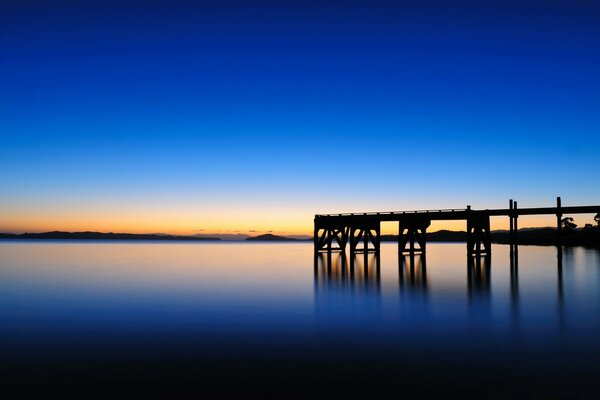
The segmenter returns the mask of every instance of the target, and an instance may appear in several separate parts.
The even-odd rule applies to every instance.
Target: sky
[[[314,213],[326,213],[451,208],[506,208],[511,197],[522,207],[552,206],[560,194],[564,205],[600,204],[600,23],[600,3],[589,1],[296,1],[95,1],[7,1],[0,3],[0,232],[36,232],[53,230],[191,234],[238,233],[311,234]],[[523,218],[519,227],[553,225],[554,216]],[[464,228],[464,222],[433,225],[438,228]],[[494,220],[493,228],[507,228],[508,220]],[[593,219],[586,215],[575,219],[580,225]]]

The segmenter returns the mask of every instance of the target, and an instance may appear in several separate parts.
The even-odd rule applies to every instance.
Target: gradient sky
[[[0,231],[84,230],[183,233],[255,233],[310,234],[315,212],[377,211],[434,208],[504,208],[510,198],[518,199],[520,207],[552,205],[559,194],[566,205],[600,204],[600,3],[589,1],[456,2],[452,1],[86,1],[2,1],[0,10]],[[524,219],[519,225],[552,225],[553,217]],[[507,227],[507,220],[492,221],[496,228]]]

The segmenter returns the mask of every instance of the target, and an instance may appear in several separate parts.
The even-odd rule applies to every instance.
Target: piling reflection
[[[479,296],[480,297],[485,297],[489,296],[491,285],[491,255],[482,256],[476,255],[474,256],[468,256],[467,269],[467,284],[469,297]]]
[[[558,317],[559,333],[564,336],[566,322],[565,319],[564,289],[563,272],[563,246],[557,246],[557,297]],[[565,247],[564,252],[568,259],[573,259],[573,249],[569,247]]]
[[[328,289],[359,288],[378,291],[380,289],[381,279],[380,258],[375,254],[368,254],[367,257],[354,255],[349,257],[344,253],[318,253],[315,257],[315,263],[314,267],[315,275],[315,287]]]
[[[385,265],[381,265],[382,254],[378,252],[349,255],[343,252],[333,253],[315,253],[315,290],[321,294],[328,292],[376,295],[371,297],[384,297],[381,293],[382,287],[386,287],[386,296],[396,292],[404,300],[408,294],[417,296],[409,299],[435,298],[434,287],[438,297],[461,290],[465,295],[470,312],[481,316],[490,314],[492,309],[492,284],[501,290],[496,292],[498,296],[506,296],[510,306],[509,313],[514,329],[522,325],[522,319],[529,309],[521,309],[521,302],[528,304],[528,287],[535,285],[530,268],[525,270],[525,283],[520,282],[519,249],[515,244],[509,247],[509,260],[500,260],[495,268],[503,268],[493,273],[491,255],[475,255],[467,257],[466,271],[451,258],[447,261],[438,255],[431,260],[429,267],[426,254],[397,254],[397,263],[389,262],[395,259],[383,254]],[[561,325],[565,324],[565,299],[563,273],[563,253],[567,260],[574,258],[573,249],[557,248],[556,270],[556,293],[555,297],[558,305],[556,317]],[[466,277],[466,282],[455,278],[458,271]]]
[[[381,281],[380,260],[373,254],[348,256],[344,252],[333,254],[320,253],[315,258],[314,292],[315,296],[315,316],[324,329],[336,329],[341,326],[352,325],[358,321],[366,322],[371,326],[378,326],[380,322],[381,310]]]
[[[563,292],[564,288],[563,281],[563,246],[557,246],[557,276],[558,278],[557,283],[558,299],[559,307],[562,308],[563,304],[563,298],[564,294]],[[565,252],[568,257],[572,257],[572,249],[568,247],[565,247]]]
[[[519,276],[518,253],[518,246],[510,245],[509,255],[510,259],[510,287],[511,309],[511,313],[513,321],[513,325],[518,322],[519,314]]]
[[[405,255],[399,254],[399,286],[401,290],[410,290],[426,292],[428,287],[428,283],[426,263],[426,254],[417,254]]]

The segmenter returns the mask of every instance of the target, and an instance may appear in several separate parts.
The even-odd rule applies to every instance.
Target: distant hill
[[[554,244],[556,236],[556,229],[552,228],[526,228],[518,231],[519,244]],[[457,231],[442,230],[434,232],[427,232],[427,242],[466,242],[467,236],[466,231]],[[491,231],[491,236],[492,242],[502,244],[507,244],[509,240],[509,232],[504,230]],[[397,235],[382,235],[382,241],[397,241]]]
[[[195,241],[220,240],[219,238],[214,238],[187,236],[154,234],[109,233],[93,232],[72,232],[52,231],[54,232],[36,233],[13,234],[5,233],[0,233],[0,239],[50,239],[83,240],[158,240],[162,241],[175,240]]]
[[[524,228],[518,230],[518,243],[522,245],[556,245],[556,228],[546,227],[542,228]],[[596,228],[588,231],[581,229],[576,229],[572,231],[563,233],[562,243],[567,246],[583,246],[600,247],[600,230]],[[427,233],[427,242],[455,242],[466,243],[467,237],[466,232],[462,231],[455,231],[442,230],[435,232]],[[505,230],[491,231],[491,239],[493,243],[504,244],[509,244],[509,231]],[[382,235],[381,241],[397,241],[398,235]]]
[[[543,245],[556,243],[556,229],[547,227],[548,228],[539,228],[535,229],[527,228],[518,231],[518,240],[519,244],[538,244]],[[499,231],[497,232],[492,232],[492,241],[496,243],[505,244],[509,243],[509,231]]]
[[[457,231],[442,230],[434,232],[427,232],[427,242],[466,242],[467,236],[465,231]],[[394,242],[398,240],[398,235],[382,235],[381,240],[384,241],[394,241]]]
[[[191,236],[195,237],[204,238],[209,238],[213,239],[215,238],[220,239],[226,241],[242,241],[246,239],[246,238],[250,236],[247,234],[235,233],[234,234],[222,233],[202,234],[204,233],[200,234],[195,234]]]
[[[271,234],[265,234],[256,236],[252,237],[249,237],[244,240],[248,241],[296,241],[299,239],[289,238],[284,236],[280,236]]]
[[[73,240],[145,240],[168,241],[222,241],[220,237],[194,236],[185,236],[161,234],[102,233],[98,232],[72,232],[52,231],[54,232],[17,234],[5,233],[0,233],[0,239],[50,239]],[[524,245],[556,245],[556,228],[523,228],[518,231],[518,243]],[[590,229],[576,229],[572,231],[563,233],[563,244],[567,246],[577,246],[600,247],[600,227]],[[466,243],[467,236],[465,231],[457,231],[442,230],[435,232],[427,232],[427,242],[451,242]],[[286,237],[270,234],[265,234],[246,238],[245,241],[270,241],[274,242],[293,241],[312,241],[312,239]],[[493,243],[508,244],[509,238],[509,232],[505,230],[491,231],[491,238]],[[381,240],[385,242],[397,242],[398,235],[382,235]]]

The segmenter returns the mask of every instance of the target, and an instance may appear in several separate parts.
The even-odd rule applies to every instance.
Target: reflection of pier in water
[[[444,273],[444,257],[439,258],[439,254],[399,255],[384,253],[383,262],[377,253],[370,253],[365,264],[363,254],[353,260],[344,253],[331,254],[321,253],[316,255],[314,269],[314,286],[315,316],[317,324],[325,330],[342,326],[357,327],[354,331],[350,329],[349,334],[362,334],[385,327],[404,332],[426,328],[432,324],[458,320],[467,321],[469,332],[486,336],[499,327],[511,333],[511,339],[518,343],[534,330],[529,317],[533,311],[541,306],[561,339],[569,330],[566,282],[570,282],[574,257],[569,256],[570,248],[557,251],[558,257],[549,264],[537,264],[532,270],[519,266],[519,249],[513,245],[509,252],[503,254],[511,257],[502,261],[496,258],[494,262],[496,273],[492,276],[491,257],[467,257],[466,262],[457,264],[450,258],[450,275],[447,279]],[[552,293],[549,304],[540,305],[538,277],[545,279],[550,278],[555,285],[545,286]],[[440,313],[451,312],[452,318]],[[548,273],[540,275],[540,268]],[[505,267],[504,271],[498,271],[499,266]],[[530,252],[522,250],[524,255]]]
[[[516,321],[518,319],[519,311],[519,278],[518,255],[518,246],[511,245],[509,250],[510,264],[510,284],[511,312],[513,317],[513,321]]]
[[[491,286],[491,256],[487,255],[482,257],[478,256],[468,256],[467,269],[467,282],[468,291],[470,296],[488,296]]]
[[[364,259],[355,256],[349,260],[347,255],[343,253],[329,254],[320,253],[315,255],[314,274],[316,287],[321,287],[332,290],[341,289],[350,289],[354,290],[358,288],[369,290],[379,290],[381,275],[379,258],[374,253]]]
[[[413,255],[415,254],[405,255],[399,254],[399,287],[402,289],[410,289],[414,291],[421,291],[426,292],[428,285],[426,258],[425,254]]]
[[[371,253],[366,257],[353,255],[349,258],[346,253],[316,253],[314,260],[314,275],[315,287],[334,290],[350,289],[354,290],[358,288],[379,291],[381,286],[381,262],[379,253]],[[398,285],[401,290],[426,293],[429,285],[429,280],[427,272],[427,259],[425,254],[402,255],[398,256]],[[491,284],[491,257],[469,257],[466,268],[469,293],[482,294],[489,292]]]
[[[354,255],[349,257],[344,251],[335,253],[315,253],[314,266],[314,278],[315,288],[321,292],[348,292],[353,294],[358,293],[380,293],[382,284],[380,252],[368,253],[367,257]],[[431,278],[428,274],[426,254],[398,254],[397,277],[398,287],[401,293],[426,293],[431,290]],[[466,273],[467,292],[469,299],[489,300],[492,286],[492,274],[491,255],[480,256],[467,256]],[[510,277],[510,294],[511,312],[514,319],[519,317],[520,290],[519,283],[519,255],[518,246],[511,244],[509,253]],[[559,318],[564,314],[563,251],[568,253],[572,249],[557,247],[557,291]]]

